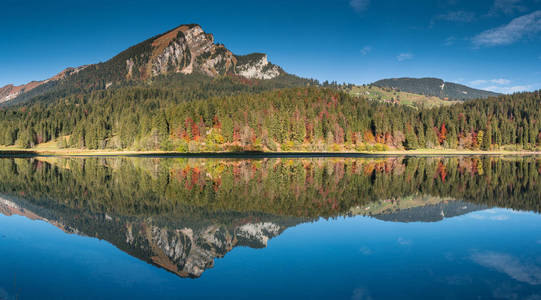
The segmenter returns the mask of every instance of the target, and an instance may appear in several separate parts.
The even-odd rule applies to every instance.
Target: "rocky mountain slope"
[[[32,204],[25,200],[0,194],[0,214],[8,216],[17,215],[49,223],[67,233],[104,239],[120,249],[133,256],[185,278],[200,278],[206,270],[214,266],[215,259],[222,258],[236,247],[242,246],[254,248],[266,248],[269,240],[279,235],[288,228],[302,222],[300,218],[282,217],[266,215],[254,216],[248,214],[216,215],[211,222],[203,219],[194,219],[188,216],[177,221],[166,217],[129,217],[114,215],[92,213],[85,211],[74,211],[57,207],[50,208]]]
[[[180,26],[163,34],[151,38],[120,53],[106,62],[73,68],[68,68],[52,78],[41,81],[35,81],[19,86],[8,85],[0,88],[0,103],[17,100],[24,100],[53,91],[69,91],[64,93],[102,89],[106,89],[112,86],[124,85],[134,81],[139,82],[145,82],[159,76],[178,74],[201,74],[211,77],[226,75],[238,76],[248,79],[267,80],[276,78],[285,73],[279,66],[270,63],[266,54],[258,53],[246,55],[235,55],[223,45],[215,43],[213,35],[204,31],[199,25],[191,24]]]
[[[129,54],[125,62],[125,71],[127,79],[146,79],[152,77],[174,73],[191,74],[195,72],[199,72],[212,77],[225,74],[236,74],[251,79],[271,79],[279,76],[282,71],[278,66],[270,64],[265,54],[254,54],[242,57],[235,55],[223,45],[214,43],[214,35],[204,32],[199,25],[183,25],[148,41],[144,42],[146,51],[139,53],[131,53],[129,48],[128,53],[121,53],[122,57]]]
[[[380,87],[389,88],[410,93],[419,94],[427,96],[431,96],[438,97],[442,99],[453,100],[467,100],[492,97],[500,95],[500,94],[488,91],[475,89],[462,85],[450,82],[446,82],[441,79],[435,78],[394,78],[390,79],[385,79],[374,82],[373,85]]]
[[[83,70],[87,67],[86,65],[75,68],[70,67],[65,69],[56,75],[48,79],[40,81],[32,81],[26,84],[15,86],[11,84],[5,86],[0,88],[0,103],[4,103],[16,98],[21,95],[29,92],[44,84],[56,82],[61,80],[72,75],[76,74],[82,70]]]

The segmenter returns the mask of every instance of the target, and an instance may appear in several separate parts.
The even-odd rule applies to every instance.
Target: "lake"
[[[73,158],[45,157],[0,158],[0,299],[376,299],[541,299],[541,157],[452,156],[438,157],[229,158],[131,158],[127,157]]]

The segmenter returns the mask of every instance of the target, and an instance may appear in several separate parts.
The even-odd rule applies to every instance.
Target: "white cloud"
[[[396,58],[397,60],[401,62],[402,61],[409,60],[413,59],[414,55],[411,53],[403,53],[399,54]]]
[[[506,85],[511,83],[511,81],[506,79],[501,78],[499,79],[495,79],[491,80],[491,82],[497,84],[502,85]]]
[[[541,285],[541,268],[532,264],[523,263],[516,258],[507,254],[492,252],[485,252],[483,253],[474,253],[471,257],[472,260],[482,266],[494,269],[509,276],[518,281],[527,283],[531,285]]]
[[[499,93],[508,94],[516,93],[518,92],[531,91],[533,87],[532,85],[518,85],[516,86],[508,86],[504,87],[500,86],[488,86],[481,89],[486,90],[487,90]]]
[[[443,21],[459,23],[468,23],[472,22],[475,18],[475,13],[471,12],[463,11],[452,11],[447,13],[434,16],[431,21],[431,25],[435,25],[433,24],[438,21]]]
[[[367,9],[370,3],[370,0],[350,0],[349,5],[357,12],[361,12]]]
[[[488,16],[496,16],[502,13],[507,15],[511,15],[517,12],[523,12],[527,10],[526,6],[525,6],[521,4],[522,0],[495,0],[493,5],[489,12]]]
[[[474,86],[478,86],[483,85],[489,83],[500,85],[507,85],[511,83],[511,81],[507,79],[501,78],[497,79],[487,80],[476,80],[469,83]]]
[[[503,215],[486,216],[481,214],[471,214],[470,217],[477,220],[482,220],[501,221],[505,221],[509,219],[509,216]]]
[[[541,32],[541,10],[539,10],[534,12],[514,19],[508,24],[495,28],[484,31],[473,38],[473,43],[476,47],[508,45],[517,42],[525,37],[534,35]]]
[[[363,56],[367,55],[368,54],[372,51],[372,47],[370,46],[366,46],[362,48],[361,51],[360,51]]]

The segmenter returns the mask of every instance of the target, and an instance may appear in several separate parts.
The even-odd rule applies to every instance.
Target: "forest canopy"
[[[524,93],[470,101],[445,107],[421,108],[372,101],[347,94],[337,86],[308,85],[304,82],[252,81],[230,77],[208,80],[176,80],[184,84],[172,84],[170,80],[156,79],[152,85],[136,85],[104,90],[67,94],[50,94],[25,104],[0,109],[0,125],[4,130],[0,134],[0,145],[32,148],[39,144],[54,141],[62,148],[98,149],[161,150],[185,152],[237,151],[357,151],[431,148],[488,150],[495,149],[538,149],[541,141],[541,96],[540,92]]]

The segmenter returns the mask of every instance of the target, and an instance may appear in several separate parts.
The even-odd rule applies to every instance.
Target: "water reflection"
[[[264,159],[258,160],[226,159],[90,158],[84,159],[58,158],[0,159],[0,214],[21,216],[50,223],[67,233],[93,237],[105,240],[131,255],[183,277],[197,278],[235,247],[244,246],[255,248],[266,247],[269,240],[277,236],[290,227],[324,218],[367,216],[390,222],[434,222],[470,213],[472,218],[491,220],[504,220],[502,215],[488,215],[487,209],[493,207],[539,212],[541,203],[541,160],[534,157],[497,158],[493,157],[452,157],[448,158],[348,158]],[[507,274],[519,281],[538,284],[541,279],[539,269],[530,268],[523,262],[503,253],[475,252],[470,259],[482,266]],[[396,237],[397,246],[411,246],[413,241],[407,237]],[[360,253],[370,256],[375,250],[362,246]],[[448,279],[456,283],[467,282],[468,278],[457,277]],[[361,287],[353,291],[356,297],[367,292]]]

